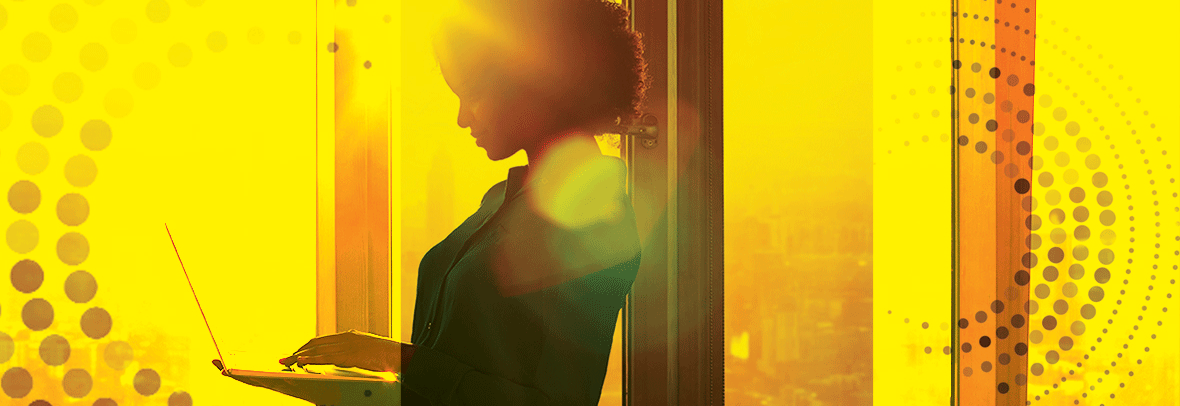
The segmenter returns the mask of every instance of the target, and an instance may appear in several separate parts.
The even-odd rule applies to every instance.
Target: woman
[[[638,113],[647,80],[639,35],[629,28],[627,11],[618,5],[600,0],[469,0],[466,14],[447,19],[434,46],[443,76],[460,101],[458,126],[469,129],[489,158],[498,162],[524,149],[530,164],[509,169],[507,178],[488,189],[478,211],[425,255],[420,266],[411,344],[353,331],[314,338],[281,363],[327,364],[401,373],[404,405],[595,405],[599,401],[618,313],[635,278],[641,256],[635,217],[625,190],[625,166],[620,159],[602,155],[593,137],[622,117]]]

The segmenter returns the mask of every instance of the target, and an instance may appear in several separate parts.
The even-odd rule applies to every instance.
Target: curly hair
[[[649,83],[641,34],[630,28],[630,12],[619,4],[603,0],[465,0],[476,19],[447,18],[436,37],[435,54],[438,60],[459,58],[460,63],[477,65],[476,70],[502,72],[499,79],[508,80],[510,85],[546,99],[564,124],[597,133],[608,132],[615,122],[640,114]]]

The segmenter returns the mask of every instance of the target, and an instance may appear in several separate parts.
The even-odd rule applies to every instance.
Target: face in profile
[[[497,161],[510,157],[520,150],[530,148],[555,131],[554,112],[536,97],[515,84],[516,80],[510,75],[500,73],[495,69],[484,69],[465,64],[456,62],[441,65],[442,74],[448,85],[460,100],[457,122],[459,127],[469,129],[476,145],[484,149],[491,160]]]

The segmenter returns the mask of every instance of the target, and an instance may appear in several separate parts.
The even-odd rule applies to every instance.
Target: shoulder
[[[481,200],[481,206],[485,206],[497,196],[503,196],[503,191],[506,187],[507,181],[505,180],[497,183],[490,187]]]

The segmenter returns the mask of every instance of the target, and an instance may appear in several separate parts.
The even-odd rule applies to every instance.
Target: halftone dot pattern
[[[102,120],[91,120],[83,124],[80,133],[81,141],[83,146],[93,151],[100,151],[109,146],[112,138],[112,131],[110,125],[106,122]]]
[[[37,175],[44,171],[48,166],[49,160],[49,153],[47,148],[42,144],[35,141],[31,141],[18,148],[16,155],[17,167],[23,172],[29,175]]]
[[[88,240],[80,233],[76,232],[68,232],[61,237],[57,243],[57,254],[59,259],[65,264],[75,266],[81,264],[88,257],[90,248]]]
[[[50,105],[45,105],[36,109],[33,113],[31,121],[32,128],[35,133],[44,137],[51,137],[58,134],[61,130],[64,124],[64,118],[62,112],[57,107]]]
[[[26,35],[21,43],[21,47],[24,57],[31,62],[42,62],[49,58],[53,48],[51,39],[45,34],[41,32],[33,32]]]
[[[68,226],[78,226],[85,222],[89,215],[89,203],[83,195],[76,193],[70,193],[63,196],[58,201],[56,207],[56,213],[59,220],[64,224]]]
[[[13,355],[15,351],[15,344],[12,337],[0,330],[0,364],[7,362]]]
[[[54,320],[54,310],[51,304],[44,299],[38,298],[34,298],[25,303],[22,308],[21,317],[23,322],[28,329],[35,331],[41,331],[51,326]]]
[[[176,67],[186,67],[192,62],[192,51],[190,47],[183,43],[177,43],[168,49],[168,59],[171,64]]]
[[[36,262],[30,259],[24,259],[17,262],[12,267],[10,275],[10,280],[13,287],[19,292],[27,294],[35,292],[42,284],[44,280],[44,272],[41,266]]]
[[[81,66],[87,70],[93,72],[97,72],[106,66],[109,56],[106,47],[98,43],[90,43],[83,46],[79,53],[79,61]]]
[[[112,368],[118,370],[122,370],[126,368],[134,358],[134,352],[132,347],[127,342],[121,341],[113,341],[107,345],[103,353],[103,358],[107,365]]]
[[[29,85],[29,72],[24,66],[17,64],[10,64],[0,70],[0,90],[11,96],[16,96],[20,95],[26,91]]]
[[[7,228],[5,237],[8,247],[13,251],[19,254],[26,254],[34,250],[39,242],[39,232],[36,226],[31,222],[25,219],[19,219],[14,222]]]
[[[95,180],[97,176],[97,166],[93,159],[85,155],[77,155],[67,160],[64,167],[64,175],[69,184],[76,187],[83,188],[91,185]]]
[[[40,206],[41,200],[41,193],[37,185],[30,181],[26,180],[21,180],[13,184],[10,188],[7,194],[7,200],[11,208],[18,213],[23,214],[30,214]]]
[[[228,45],[228,37],[222,32],[216,31],[209,34],[206,38],[206,45],[210,51],[217,53],[222,52]]]
[[[68,298],[75,303],[85,303],[93,299],[97,291],[97,281],[88,271],[80,270],[72,273],[66,278],[64,290]]]
[[[265,36],[264,31],[259,27],[253,27],[248,30],[247,35],[247,40],[249,43],[257,45],[263,43]]]
[[[145,62],[140,64],[136,67],[133,75],[135,84],[141,89],[148,90],[155,88],[160,81],[161,74],[159,69],[156,65],[149,62]]]
[[[0,378],[0,387],[7,396],[14,399],[18,399],[23,398],[31,392],[33,385],[32,375],[25,369],[20,367],[12,367],[6,370],[2,378]]]
[[[109,313],[103,309],[96,307],[86,310],[82,317],[80,324],[82,330],[86,336],[92,339],[100,339],[106,336],[111,330],[113,321]]]
[[[82,398],[87,396],[90,392],[93,385],[93,381],[91,376],[86,370],[80,369],[71,369],[65,373],[62,383],[64,391],[68,396],[75,398]]]
[[[104,106],[107,113],[113,117],[118,118],[126,117],[131,111],[134,103],[132,94],[125,89],[113,89],[107,93],[104,99]]]
[[[70,72],[65,72],[60,74],[54,79],[53,86],[53,91],[57,99],[65,103],[71,103],[78,100],[81,96],[83,92],[84,86],[82,79],[76,73]]]
[[[64,33],[73,29],[78,24],[78,14],[75,8],[71,4],[62,3],[53,7],[50,12],[49,19],[50,26],[59,32]]]
[[[168,399],[168,406],[193,406],[193,401],[191,395],[186,392],[182,391],[178,391],[171,394]]]
[[[137,392],[145,396],[149,396],[154,394],[160,389],[161,383],[160,375],[152,369],[140,369],[135,375],[133,379],[133,386]]]
[[[148,20],[154,23],[163,23],[168,19],[171,13],[171,9],[169,3],[165,0],[151,0],[147,3],[146,10],[146,15]]]
[[[54,333],[42,340],[39,347],[39,352],[41,360],[47,365],[52,366],[59,366],[65,364],[69,359],[71,355],[71,347],[69,342],[63,337]]]
[[[137,28],[134,21],[128,18],[121,18],[114,21],[111,28],[111,37],[116,43],[123,44],[128,44],[134,41],[137,35]]]

